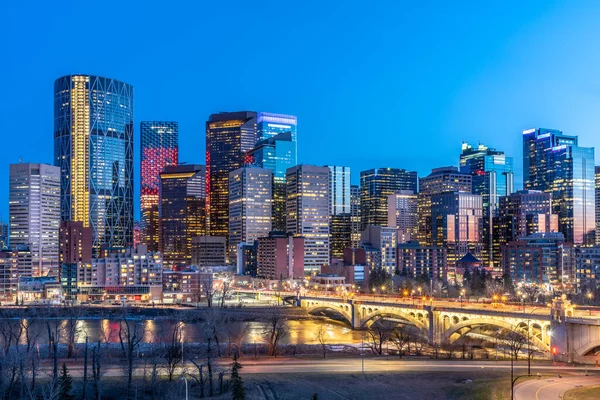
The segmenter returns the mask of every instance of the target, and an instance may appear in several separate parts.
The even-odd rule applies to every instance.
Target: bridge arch
[[[460,337],[472,330],[473,328],[486,325],[493,326],[509,330],[515,330],[515,325],[503,319],[481,318],[474,318],[472,319],[463,320],[457,324],[451,325],[449,329],[445,330],[442,336],[444,341],[453,342],[459,338],[452,339],[453,335],[458,334]],[[541,351],[545,352],[549,350],[549,344],[539,338],[537,334],[531,334],[529,338],[530,343]],[[517,332],[526,338],[528,334],[525,332]],[[517,325],[520,326],[523,324],[527,327],[527,322],[522,322]],[[464,328],[471,328],[467,330],[460,333]]]
[[[344,303],[330,303],[318,301],[312,301],[308,300],[304,305],[307,313],[312,314],[324,311],[332,311],[339,315],[341,315],[348,324],[352,327],[352,310],[351,305]]]
[[[587,344],[581,346],[575,350],[577,354],[581,356],[585,356],[589,353],[595,349],[598,351],[594,353],[596,353],[600,352],[600,340],[597,340],[592,342],[586,343]]]
[[[403,312],[399,310],[387,309],[388,308],[382,309],[375,308],[370,314],[361,314],[360,328],[368,327],[378,320],[388,317],[395,317],[404,320],[413,325],[426,335],[428,334],[428,317],[427,313],[420,313],[416,315],[413,313]]]

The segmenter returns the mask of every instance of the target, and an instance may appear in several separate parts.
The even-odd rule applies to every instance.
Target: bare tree
[[[134,320],[126,313],[124,313],[120,321],[119,334],[119,340],[124,357],[126,360],[127,386],[127,399],[134,399],[134,394],[132,390],[133,378],[133,365],[135,352],[144,335],[144,325],[138,321]]]
[[[391,339],[391,334],[393,330],[393,326],[391,322],[383,320],[380,320],[373,323],[370,328],[367,332],[367,343],[371,350],[374,354],[383,355],[383,345]]]
[[[398,351],[398,354],[401,359],[404,347],[409,345],[413,331],[409,326],[405,325],[401,325],[393,328],[390,336],[390,340],[395,347]]]
[[[213,282],[212,275],[207,278],[209,279],[204,279],[202,283],[201,284],[204,291],[204,294],[207,300],[207,306],[212,309],[213,301],[213,300],[215,293]]]
[[[170,339],[163,347],[163,360],[169,381],[173,381],[173,376],[177,367],[181,364],[183,355],[182,350],[182,323],[178,322],[173,327],[171,332]]]
[[[273,309],[267,322],[267,326],[263,332],[263,336],[264,335],[268,344],[268,352],[269,356],[276,357],[278,354],[280,340],[286,336],[289,332],[289,328],[287,322],[282,315],[277,309]]]
[[[225,300],[230,291],[231,285],[229,278],[225,278],[222,282],[220,293],[221,299],[220,306],[222,309],[225,305]]]
[[[525,335],[521,329],[516,326],[512,328],[512,329],[502,333],[501,336],[502,340],[506,345],[509,349],[511,358],[511,382],[512,384],[514,373],[514,361],[516,361],[520,352],[527,343],[527,339]]]
[[[67,358],[72,358],[75,348],[76,341],[77,337],[81,331],[81,329],[79,325],[79,321],[81,316],[81,309],[72,306],[66,308],[67,312],[67,317],[63,324],[62,329],[62,333],[61,337],[64,337],[64,342],[67,346]]]
[[[323,354],[323,358],[326,358],[327,349],[326,340],[327,334],[326,330],[323,325],[322,326],[321,324],[315,333],[315,340],[317,340],[320,345],[321,345]]]
[[[239,355],[242,344],[248,332],[248,325],[244,322],[237,318],[229,318],[224,322],[224,326],[226,331],[227,337],[228,355],[232,356],[233,352],[237,350]]]

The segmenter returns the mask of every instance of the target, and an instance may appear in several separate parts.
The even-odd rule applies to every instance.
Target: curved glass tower
[[[88,75],[67,75],[56,80],[54,88],[54,117],[55,165],[61,169],[61,218],[65,221],[79,221],[93,229],[93,253],[98,256],[101,246],[114,247],[132,245],[133,239],[133,89],[131,85],[112,79]]]

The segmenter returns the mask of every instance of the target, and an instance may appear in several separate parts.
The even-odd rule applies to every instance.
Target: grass
[[[446,393],[446,399],[482,400],[502,400],[510,398],[510,379],[480,379],[469,384],[457,383],[448,387]]]
[[[569,390],[564,394],[563,399],[566,400],[595,400],[600,399],[600,386],[591,386],[593,387],[578,388]]]

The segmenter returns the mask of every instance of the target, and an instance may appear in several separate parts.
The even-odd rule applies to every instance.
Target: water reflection
[[[288,320],[289,334],[281,340],[281,344],[318,344],[316,337],[317,332],[322,325],[326,329],[325,341],[330,344],[356,344],[361,342],[360,331],[354,331],[343,323],[329,320]],[[181,324],[182,330],[181,335],[186,343],[198,343],[204,341],[205,336],[203,322],[182,323],[174,321],[136,320],[130,320],[130,329],[138,328],[138,333],[143,335],[142,343],[154,343],[170,341],[176,324]],[[78,320],[75,338],[77,343],[85,343],[86,336],[91,344],[100,340],[115,343],[119,343],[119,331],[123,323],[123,333],[126,328],[123,322],[119,320],[102,319],[102,320]],[[229,322],[225,325],[219,326],[220,333],[225,338],[229,332],[244,331],[244,324],[246,333],[244,343],[264,343],[265,333],[269,327],[268,322],[253,321],[251,322]],[[24,320],[16,323],[13,329],[18,330],[22,324],[23,329],[27,328],[30,338],[35,338],[36,343],[47,344],[48,338],[46,322],[37,320],[31,321]],[[63,341],[68,327],[68,320],[49,320],[48,324],[52,333]],[[19,339],[19,343],[26,344],[27,340],[25,332]]]

